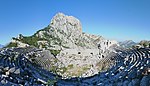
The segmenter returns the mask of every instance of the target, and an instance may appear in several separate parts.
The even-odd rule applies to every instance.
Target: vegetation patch
[[[139,44],[144,47],[150,47],[150,41],[141,41]]]
[[[50,51],[54,56],[58,56],[56,55],[59,54],[61,50],[50,50]]]
[[[56,71],[62,74],[64,74],[67,70],[67,68],[65,67],[61,67],[63,68],[60,68]]]
[[[89,65],[81,67],[78,66],[74,67],[71,66],[74,66],[71,64],[70,66],[69,64],[67,68],[68,70],[66,72],[68,77],[76,76],[77,77],[82,76],[82,74],[83,74],[90,69],[90,66]],[[71,69],[70,67],[71,67],[73,67]]]
[[[10,42],[6,47],[10,48],[11,47],[17,47],[17,43],[14,43]]]
[[[67,68],[72,69],[73,68],[73,64],[71,64],[67,66],[69,67]]]
[[[48,86],[53,86],[56,81],[57,83],[57,80],[48,80],[47,83]]]
[[[95,65],[99,68],[98,69],[100,72],[105,71],[109,69],[110,63],[103,61],[105,62],[101,62],[101,61]]]
[[[67,46],[62,45],[62,47],[66,48],[70,48]]]

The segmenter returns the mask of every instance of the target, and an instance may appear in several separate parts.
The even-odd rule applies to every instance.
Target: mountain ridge
[[[79,20],[72,16],[68,16],[62,13],[57,13],[52,19],[50,24],[46,27],[45,28],[38,31],[33,35],[28,37],[26,37],[20,34],[19,37],[15,38],[13,38],[12,42],[14,43],[16,42],[19,46],[19,44],[25,46],[33,45],[39,48],[45,47],[46,48],[61,50],[63,48],[97,48],[97,44],[102,40],[107,40],[100,36],[89,34],[82,32],[82,28],[81,24]],[[28,42],[29,40],[27,39],[33,40],[34,43],[31,42],[33,41]],[[24,44],[20,44],[21,41]],[[44,46],[41,46],[42,45]]]
[[[137,43],[132,40],[126,40],[122,42],[119,42],[119,44],[120,46],[125,48],[129,48],[137,44]]]

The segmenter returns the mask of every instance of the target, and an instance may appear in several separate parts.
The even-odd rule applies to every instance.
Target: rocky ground
[[[92,55],[89,51],[89,53],[85,50],[87,49],[83,50],[80,51],[85,51],[87,52],[82,53],[84,52],[80,52],[80,54],[66,54],[62,53],[61,55],[61,53],[56,56],[56,57],[64,66],[64,68],[65,66],[67,70],[62,74],[62,73],[58,75],[60,75],[64,77],[64,78],[73,77],[87,77],[92,76],[99,73],[101,70],[101,72],[106,70],[112,66],[113,64],[114,66],[115,60],[110,57],[116,54],[114,52],[108,53],[106,53],[110,55],[109,56],[105,54],[107,56],[102,55],[104,56],[97,54],[93,54],[92,52]],[[93,51],[96,52],[96,50],[99,51],[98,49],[94,50]],[[92,51],[90,48],[89,50],[91,50]],[[74,51],[75,53],[75,50]]]
[[[9,85],[14,85],[19,86],[17,85],[34,86],[40,85],[41,86],[47,85],[51,85],[53,84],[59,86],[86,86],[91,86],[95,85],[104,86],[149,86],[150,82],[150,73],[149,75],[150,69],[150,49],[148,48],[134,49],[123,51],[118,51],[118,53],[114,56],[115,64],[111,68],[104,72],[100,72],[100,73],[90,77],[84,78],[80,77],[77,78],[63,79],[59,76],[43,68],[42,69],[42,64],[36,64],[32,58],[29,54],[36,52],[41,52],[40,55],[42,55],[43,51],[33,48],[28,48],[24,49],[20,48],[13,48],[9,49],[7,48],[5,49],[1,49],[0,52],[0,85],[11,86]],[[40,62],[46,66],[43,66],[44,67],[48,66],[47,65],[48,64]],[[51,54],[46,54],[49,55]]]

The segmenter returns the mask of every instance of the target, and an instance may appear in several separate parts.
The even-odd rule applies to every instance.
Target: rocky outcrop
[[[58,31],[59,29],[61,33],[62,32],[67,35],[69,36],[70,34],[70,37],[74,38],[75,37],[79,37],[82,33],[82,27],[80,21],[76,18],[72,16],[68,16],[63,14],[64,13],[59,13],[55,15],[51,21],[50,26]]]
[[[17,47],[28,47],[30,45],[25,43],[24,43],[20,41],[12,39],[11,42],[12,43],[16,43],[17,45]]]
[[[76,18],[72,16],[68,16],[63,14],[64,13],[58,13],[52,18],[51,22],[48,26],[43,29],[38,31],[33,35],[28,37],[24,37],[23,35],[19,35],[19,37],[15,38],[14,37],[13,43],[15,40],[20,48],[20,46],[24,46],[24,44],[31,45],[42,49],[43,48],[50,49],[61,50],[70,48],[71,49],[97,49],[99,43],[105,40],[103,37],[95,35],[89,34],[82,32],[82,27],[80,21]],[[111,45],[114,43],[116,43],[117,42],[113,42]],[[109,41],[111,41],[112,40],[107,40]],[[22,43],[22,44],[20,43],[21,41]],[[108,45],[107,46],[108,48]]]

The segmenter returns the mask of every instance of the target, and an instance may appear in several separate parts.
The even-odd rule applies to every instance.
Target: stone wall
[[[108,49],[110,48],[110,46],[114,45],[118,45],[118,42],[113,40],[103,40],[99,42],[98,45],[98,49],[100,49],[100,52],[103,53]]]
[[[99,53],[99,49],[66,49],[62,51],[61,50],[60,55],[74,55],[72,54],[85,56],[98,55]]]

